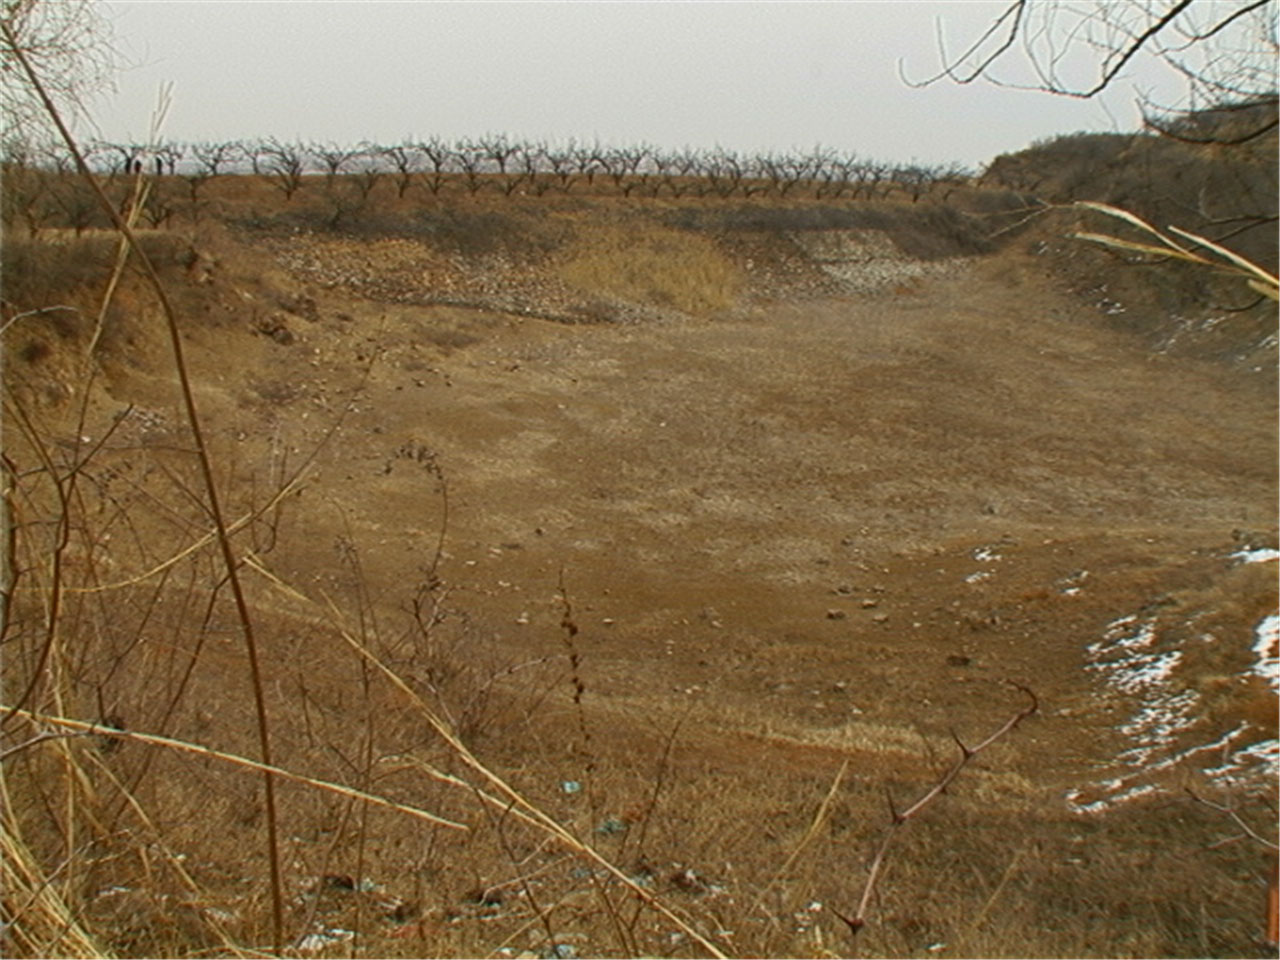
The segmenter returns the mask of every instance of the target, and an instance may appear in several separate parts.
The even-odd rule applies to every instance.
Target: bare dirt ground
[[[456,634],[498,664],[565,658],[564,599],[579,630],[573,652],[595,751],[649,771],[655,743],[679,720],[681,762],[670,790],[690,821],[716,824],[696,869],[724,876],[729,851],[755,831],[759,856],[780,865],[794,833],[768,826],[786,812],[802,825],[842,759],[872,807],[882,783],[925,785],[947,755],[949,730],[970,741],[988,733],[1025,702],[1007,679],[1034,690],[1040,712],[965,775],[953,792],[975,845],[1036,836],[1054,884],[1025,890],[1028,903],[1100,883],[1097,864],[1071,846],[1096,833],[1150,884],[1134,901],[1175,901],[1189,894],[1165,869],[1187,854],[1161,845],[1187,816],[1195,820],[1195,857],[1211,859],[1215,819],[1179,793],[1186,784],[1228,791],[1273,775],[1275,723],[1272,693],[1254,670],[1259,624],[1276,609],[1275,567],[1258,551],[1276,546],[1276,402],[1269,374],[1163,355],[1098,322],[1096,308],[1063,290],[1035,257],[1021,248],[863,292],[783,301],[757,295],[706,316],[667,315],[624,324],[571,325],[505,312],[367,299],[340,285],[326,290],[274,245],[245,239],[182,298],[196,316],[187,339],[201,406],[229,485],[266,490],[274,466],[315,456],[277,526],[278,546],[263,562],[298,590],[351,595],[350,573],[334,557],[357,554],[369,611],[396,611],[432,562],[443,526],[442,607]],[[118,440],[162,450],[176,431],[161,337],[137,330],[104,343],[107,391],[89,424],[90,436],[132,402]],[[1158,955],[1171,948],[1140,909],[1125,921],[1112,893],[1073,932],[1049,937],[1065,954]],[[1241,885],[1211,899],[1248,898],[1183,951],[1247,955],[1261,912],[1261,859],[1236,845],[1225,867]],[[581,777],[575,758],[486,727],[476,750],[546,788]],[[946,955],[946,929],[903,919],[898,940],[871,941],[871,952]],[[739,939],[752,949],[823,952],[841,928],[827,916],[824,942],[805,920],[794,941]],[[855,878],[811,877],[814,901],[852,906]],[[538,706],[548,730],[577,723],[569,696],[559,687]],[[1046,943],[967,941],[961,953],[1046,951]],[[866,813],[846,842],[855,868],[874,834]],[[260,322],[284,296],[302,298],[275,334]],[[981,902],[1010,864],[1006,856],[981,876]],[[954,873],[924,850],[922,873]],[[494,682],[515,697],[522,680],[514,672]]]
[[[1155,604],[1199,604],[1181,612],[1220,631],[1207,673],[1248,671],[1254,627],[1272,603],[1265,570],[1229,558],[1251,534],[1264,546],[1274,526],[1274,397],[1242,374],[1206,364],[1152,358],[1124,336],[1090,323],[1085,307],[1047,289],[1032,263],[1011,254],[896,293],[756,306],[735,316],[624,326],[571,326],[472,311],[348,303],[284,348],[265,341],[253,377],[286,385],[294,396],[282,405],[265,401],[240,431],[259,438],[309,412],[317,442],[325,415],[355,397],[340,440],[322,451],[304,496],[333,506],[305,516],[313,553],[290,551],[291,580],[324,579],[334,538],[346,533],[362,548],[365,576],[374,584],[401,585],[434,552],[442,506],[419,462],[428,451],[447,479],[450,496],[444,574],[477,628],[520,650],[557,649],[561,580],[577,609],[597,708],[683,709],[692,701],[714,727],[824,743],[858,737],[860,724],[941,728],[990,716],[994,679],[1028,683],[1045,701],[1036,741],[1055,744],[1052,763],[1037,759],[1039,777],[1063,789],[1119,749],[1115,726],[1126,705],[1089,671],[1087,647],[1115,620]],[[1183,681],[1195,689],[1199,667],[1188,653]],[[244,389],[233,374],[217,373],[227,389]]]

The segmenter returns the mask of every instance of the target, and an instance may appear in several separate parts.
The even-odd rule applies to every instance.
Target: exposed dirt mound
[[[1168,135],[1075,134],[1058,137],[992,161],[982,181],[1020,192],[1029,210],[1036,205],[1068,205],[1076,201],[1099,201],[1127,209],[1163,230],[1172,225],[1216,241],[1274,273],[1280,263],[1275,222],[1279,138],[1275,134],[1276,105],[1274,100],[1191,113],[1168,124]],[[1154,352],[1214,358],[1246,370],[1261,368],[1270,376],[1276,362],[1276,307],[1236,280],[1174,261],[1124,255],[1062,238],[1080,229],[1149,240],[1105,216],[1068,210],[1020,221],[1012,215],[1004,238],[1036,253],[1078,293],[1095,303],[1104,321],[1139,335]]]

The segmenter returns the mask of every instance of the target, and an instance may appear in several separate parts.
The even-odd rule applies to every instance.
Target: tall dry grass
[[[614,226],[593,225],[582,227],[551,268],[555,274],[586,291],[599,291],[627,300],[670,308],[695,316],[705,316],[729,308],[736,300],[744,281],[737,268],[708,237],[640,222]]]
[[[970,747],[958,767],[886,766],[874,750],[753,742],[715,743],[680,716],[625,717],[593,701],[592,663],[576,638],[571,594],[562,587],[564,655],[512,660],[473,629],[450,591],[440,545],[395,596],[369,579],[356,535],[338,541],[324,587],[287,577],[290,540],[307,537],[316,507],[297,497],[320,450],[286,428],[259,443],[252,478],[229,469],[236,456],[222,438],[204,436],[179,344],[184,317],[167,298],[158,248],[123,222],[119,235],[79,237],[69,259],[38,238],[14,253],[30,265],[33,303],[61,289],[68,309],[6,317],[4,348],[23,378],[5,376],[3,711],[0,773],[5,953],[23,956],[258,956],[274,952],[404,956],[733,955],[1091,955],[1223,952],[1223,925],[1204,916],[1248,890],[1223,878],[1247,859],[1211,876],[1184,868],[1188,836],[1203,837],[1217,820],[1195,807],[1163,821],[1124,818],[1074,845],[1030,803],[1001,811],[960,793]],[[739,281],[715,250],[682,233],[590,230],[560,267],[585,285],[662,299],[693,314],[719,310]],[[102,402],[100,327],[109,302],[150,305],[173,345],[171,421],[162,427]],[[422,457],[422,501],[434,506],[442,545],[448,536],[446,475]],[[336,414],[321,443],[342,450],[342,415]],[[1159,899],[1143,881],[1154,869],[1170,872]],[[925,801],[898,811],[884,796],[922,795]],[[1108,844],[1107,831],[1140,835],[1146,844]],[[1123,943],[1114,933],[1116,912],[1132,915]],[[1093,856],[1086,886],[1070,858]],[[14,355],[37,342],[38,363]],[[862,926],[854,940],[840,912]]]

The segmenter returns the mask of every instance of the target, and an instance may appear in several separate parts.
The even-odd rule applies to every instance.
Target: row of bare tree
[[[744,154],[722,148],[667,150],[649,145],[613,147],[571,141],[563,145],[520,141],[496,134],[451,142],[435,137],[390,145],[284,142],[277,139],[156,144],[95,142],[87,147],[90,164],[107,177],[140,172],[184,179],[194,195],[202,184],[218,176],[249,174],[266,177],[289,198],[320,174],[330,186],[337,176],[361,186],[366,194],[381,180],[391,181],[400,198],[416,187],[437,195],[447,183],[456,182],[473,194],[483,190],[541,195],[553,190],[568,194],[578,185],[610,189],[622,195],[747,197],[762,194],[784,197],[805,193],[821,198],[877,198],[899,189],[916,201],[940,184],[955,185],[972,175],[959,164],[889,164],[819,146],[806,152]],[[69,160],[60,150],[24,147],[8,148],[5,162],[68,172]]]

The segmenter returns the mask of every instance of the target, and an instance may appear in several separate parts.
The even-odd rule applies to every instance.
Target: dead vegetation
[[[211,184],[191,225],[145,232],[107,300],[119,238],[87,227],[5,237],[5,501],[8,512],[3,749],[6,950],[16,955],[717,956],[1206,956],[1256,953],[1265,886],[1259,851],[1224,808],[1252,829],[1274,815],[1274,784],[1221,779],[1182,759],[1155,774],[1153,798],[1082,817],[1062,797],[1126,749],[1116,728],[1145,708],[1113,690],[1097,699],[1084,647],[1135,608],[1187,657],[1205,697],[1199,745],[1244,722],[1252,743],[1275,737],[1271,689],[1248,673],[1251,630],[1275,603],[1274,583],[1224,559],[1230,523],[1272,523],[1273,410],[1260,385],[1204,365],[1160,367],[1122,338],[1095,330],[1022,251],[980,266],[956,259],[979,251],[964,215],[899,202],[840,209],[823,200],[741,203],[522,198],[466,187],[380,222],[375,191],[342,216],[246,176]],[[155,264],[193,369],[176,367],[141,254]],[[1031,717],[1005,677],[1032,687],[1047,709]],[[1069,317],[1010,315],[1029,299]],[[257,679],[247,669],[246,622],[256,638]],[[584,332],[571,320],[615,321]]]

